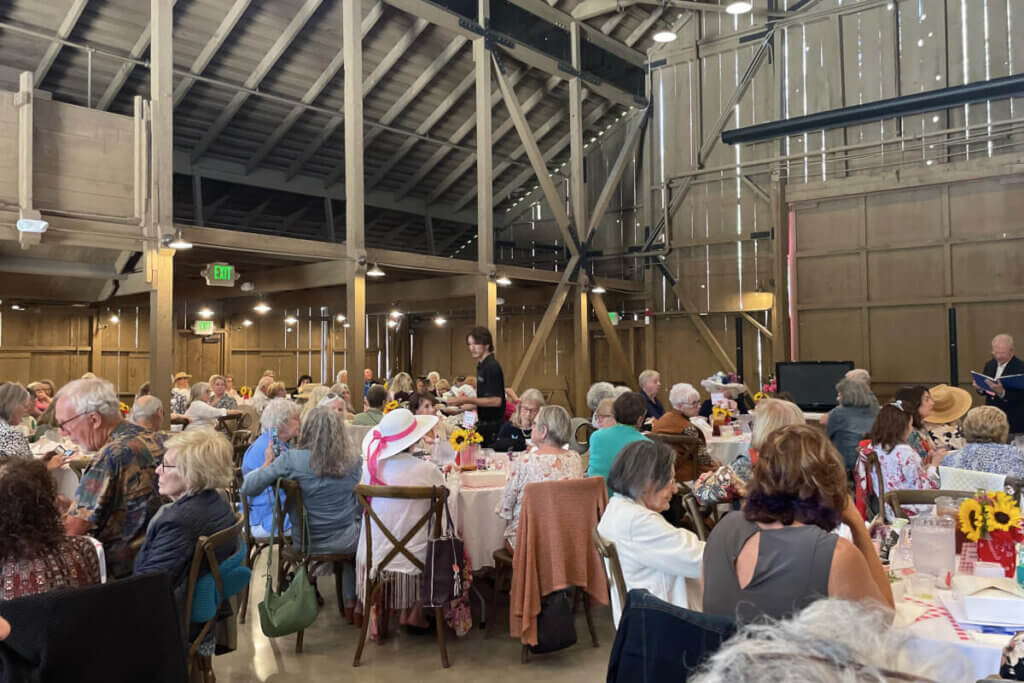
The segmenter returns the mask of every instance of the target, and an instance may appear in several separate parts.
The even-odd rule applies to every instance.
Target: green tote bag
[[[318,607],[314,585],[309,581],[305,565],[300,565],[288,587],[277,594],[273,590],[271,572],[271,552],[268,552],[265,597],[258,607],[261,628],[265,636],[272,638],[284,636],[304,630],[313,624],[317,617]],[[308,551],[309,531],[305,507],[301,511],[303,518],[303,533],[301,541],[301,550],[304,555]],[[279,529],[276,504],[272,530]],[[280,479],[275,485],[275,499],[280,495]]]

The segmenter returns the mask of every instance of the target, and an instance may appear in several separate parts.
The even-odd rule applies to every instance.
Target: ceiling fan
[[[783,11],[761,10],[753,10],[751,1],[733,0],[725,4],[714,4],[689,0],[584,0],[572,10],[571,14],[575,19],[583,21],[615,11],[620,11],[630,6],[637,5],[648,5],[700,11],[718,12],[733,14],[742,14],[753,11],[757,14],[768,16],[779,17],[788,15]]]

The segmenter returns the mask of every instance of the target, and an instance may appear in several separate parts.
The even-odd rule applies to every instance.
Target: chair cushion
[[[243,565],[248,549],[243,545],[240,550],[220,564],[221,577],[226,595],[221,596],[217,590],[215,581],[211,573],[206,573],[197,579],[191,614],[191,622],[203,623],[214,617],[221,602],[242,591],[250,582],[252,571]]]

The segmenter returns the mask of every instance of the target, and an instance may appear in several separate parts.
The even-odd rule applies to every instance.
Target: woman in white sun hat
[[[413,455],[408,450],[436,425],[438,418],[432,415],[415,415],[406,408],[391,410],[362,440],[362,451],[365,461],[362,483],[378,486],[444,486],[444,478],[436,466]],[[386,608],[398,610],[400,623],[418,629],[430,626],[423,615],[421,595],[422,574],[407,557],[400,553],[386,565],[385,573],[390,577],[392,589],[388,591]],[[397,538],[402,539],[429,509],[429,500],[407,500],[376,498],[371,501],[372,508],[381,521]],[[366,529],[363,525],[357,552],[357,569],[358,591],[366,611],[370,608],[365,602]],[[374,522],[372,536],[374,569],[388,555],[393,545]],[[405,546],[416,558],[425,559],[429,525],[424,525]]]

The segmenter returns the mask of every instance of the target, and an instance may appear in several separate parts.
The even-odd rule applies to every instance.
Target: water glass
[[[930,574],[943,578],[955,570],[955,524],[953,519],[947,516],[927,515],[917,515],[911,519],[913,561],[915,570],[920,573]]]

